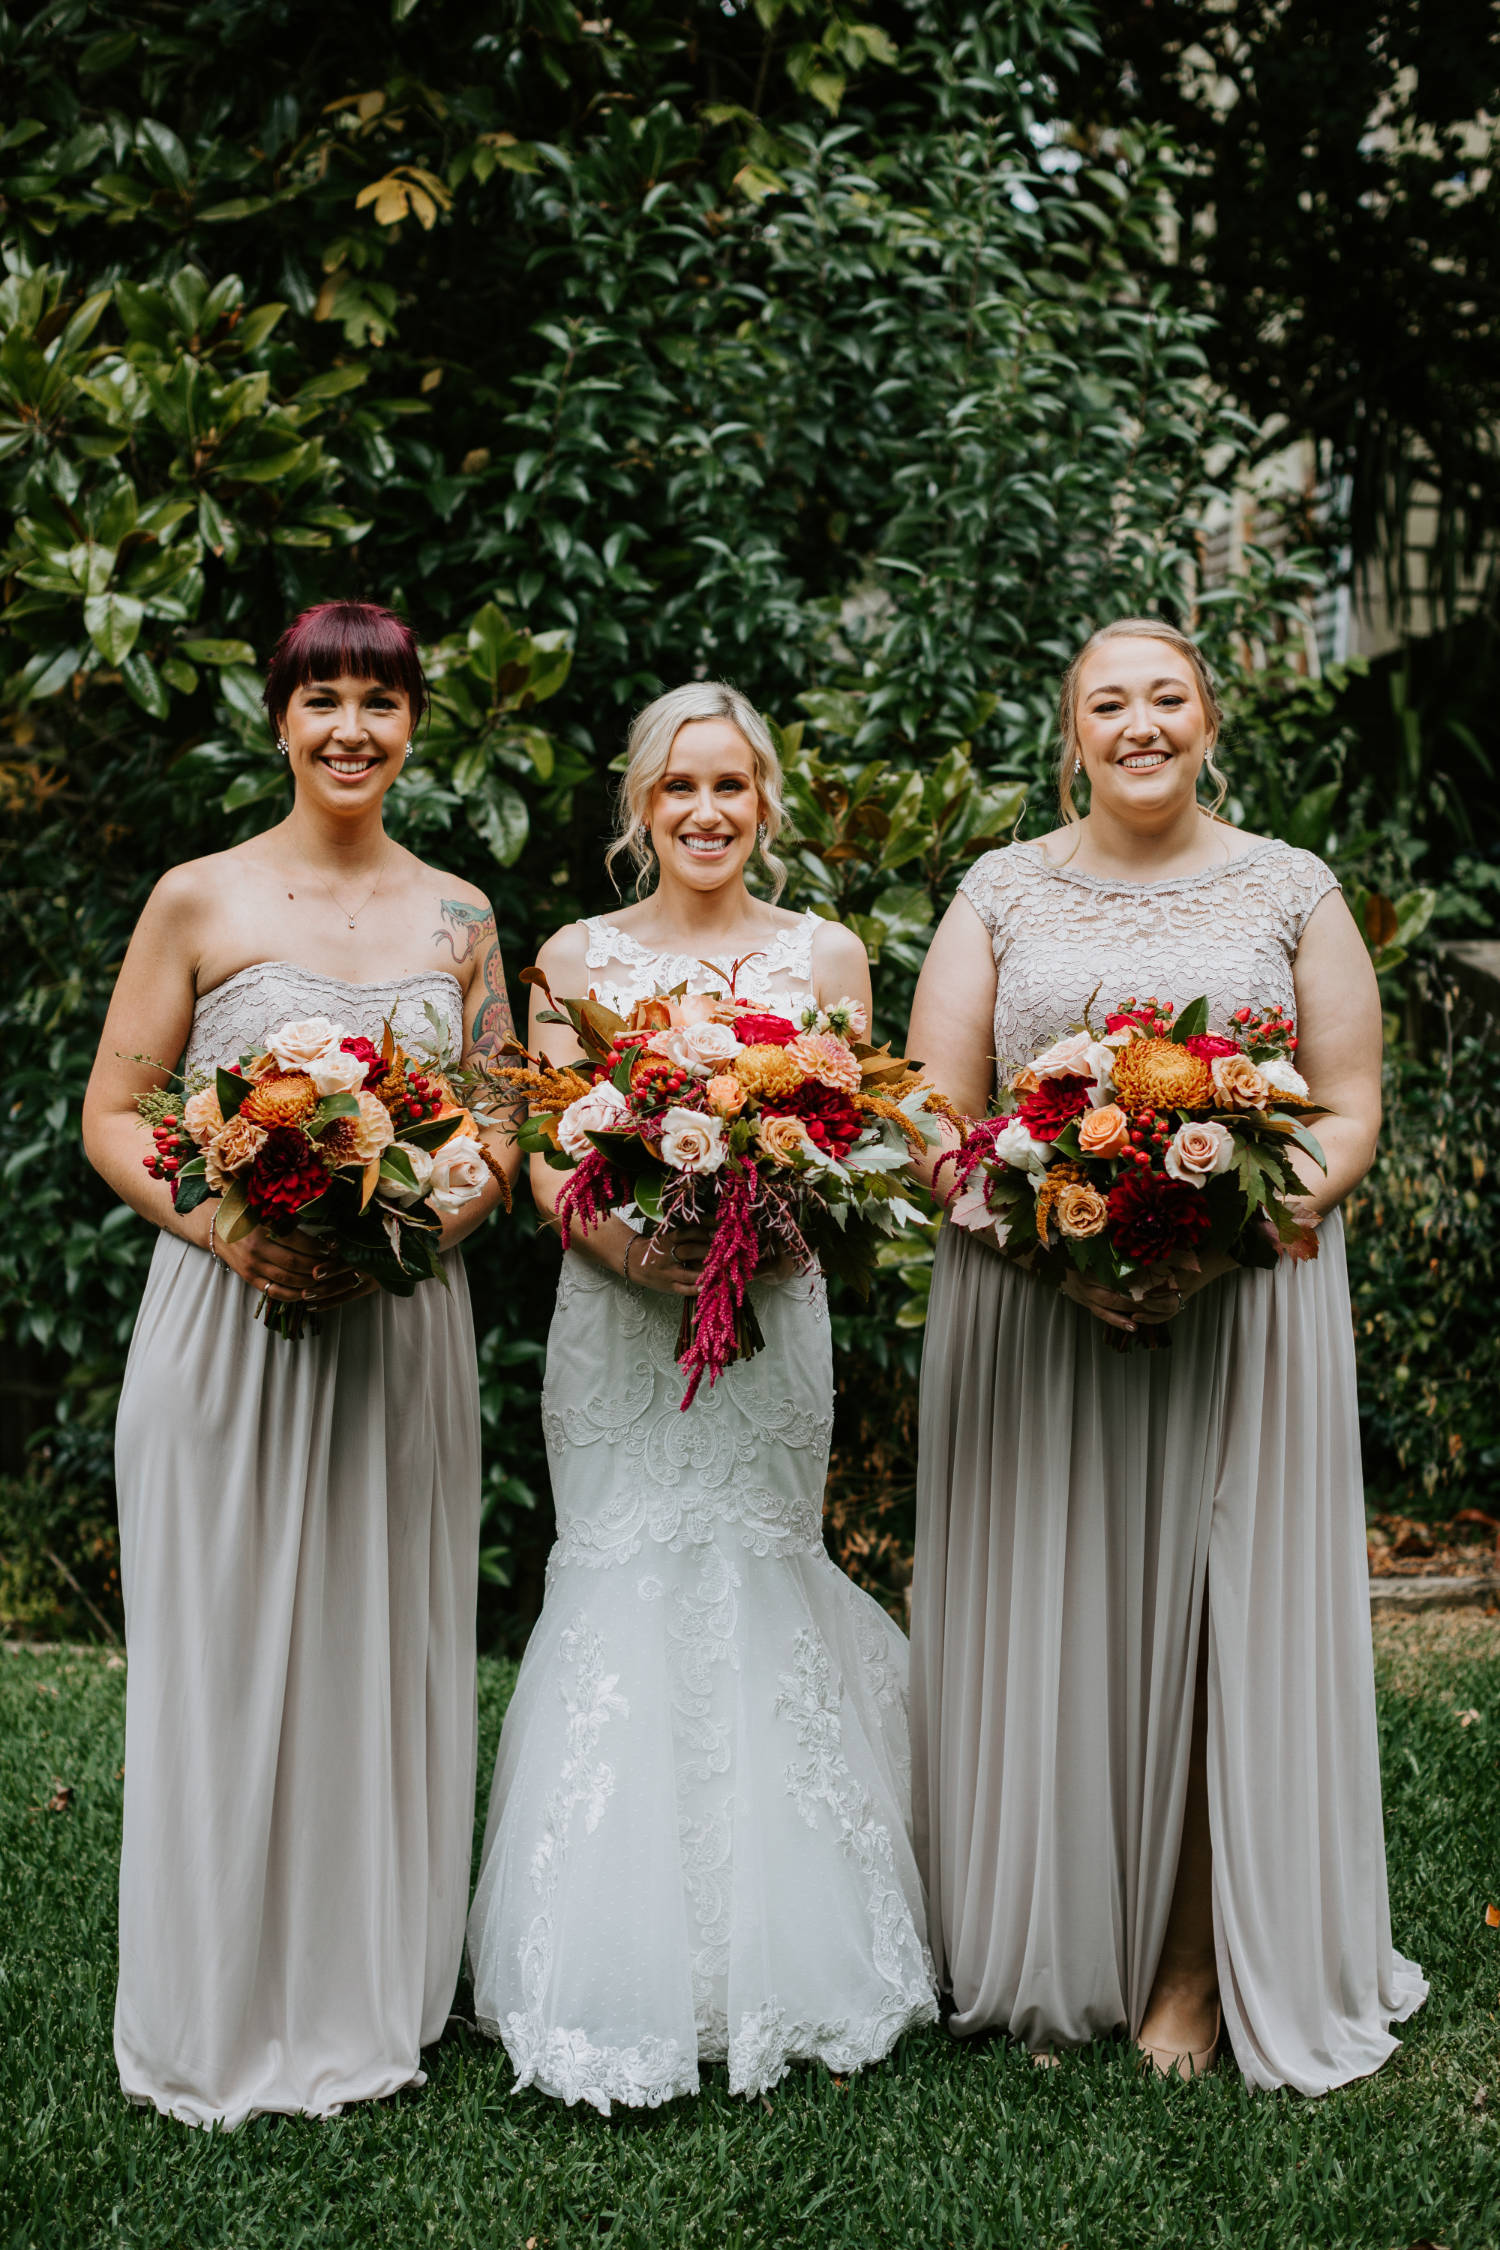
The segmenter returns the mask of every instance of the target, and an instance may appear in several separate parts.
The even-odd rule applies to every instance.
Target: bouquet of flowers
[[[1220,1251],[1244,1266],[1274,1267],[1278,1256],[1316,1257],[1317,1236],[1287,1205],[1305,1190],[1289,1159],[1294,1144],[1327,1169],[1322,1150],[1302,1119],[1317,1112],[1295,1063],[1296,1030],[1280,1010],[1237,1009],[1232,1038],[1207,1032],[1208,1003],[1200,997],[1177,1015],[1170,1003],[1130,999],[1107,1015],[1101,1032],[1089,1021],[1036,1056],[1011,1079],[1012,1107],[968,1129],[960,1146],[938,1168],[955,1167],[946,1202],[951,1222],[977,1231],[993,1226],[1002,1253],[1060,1280],[1069,1265],[1105,1287],[1125,1294],[1154,1267],[1198,1270],[1204,1253]],[[1148,1347],[1169,1342],[1166,1329],[1150,1326],[1136,1333]],[[1110,1342],[1125,1350],[1133,1339],[1111,1329]]]
[[[585,1056],[577,1066],[558,1069],[516,1047],[516,1061],[488,1074],[510,1103],[524,1096],[529,1115],[517,1129],[522,1146],[569,1173],[557,1205],[564,1247],[573,1225],[594,1226],[613,1213],[663,1228],[702,1227],[711,1236],[696,1297],[684,1305],[676,1355],[688,1379],[682,1407],[690,1407],[704,1373],[712,1384],[726,1367],[759,1351],[764,1340],[747,1292],[758,1266],[788,1253],[803,1270],[818,1264],[865,1290],[880,1241],[923,1217],[905,1198],[913,1161],[937,1135],[925,1119],[931,1091],[904,1059],[862,1042],[863,1013],[849,1000],[824,1011],[809,1003],[796,1021],[734,999],[732,976],[726,997],[688,996],[683,988],[639,1002],[627,1021],[593,998],[553,1000],[542,1020],[572,1025]]]
[[[409,1296],[423,1278],[446,1280],[438,1253],[442,1215],[457,1211],[481,1193],[488,1172],[505,1179],[479,1142],[477,1125],[439,1068],[403,1053],[387,1023],[381,1043],[351,1036],[325,1016],[285,1023],[267,1035],[263,1051],[242,1056],[237,1066],[185,1083],[179,1095],[160,1087],[138,1098],[137,1107],[152,1131],[156,1149],[142,1161],[152,1176],[169,1183],[175,1207],[184,1213],[217,1196],[216,1240],[226,1246],[259,1225],[280,1236],[299,1230],[327,1239],[331,1253],[396,1295]],[[300,1303],[262,1298],[256,1309],[274,1331],[292,1341],[319,1322]]]

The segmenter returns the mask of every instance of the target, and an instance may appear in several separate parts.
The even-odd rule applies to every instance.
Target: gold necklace
[[[346,919],[348,928],[354,931],[358,916],[368,907],[380,886],[391,855],[392,845],[388,842],[387,849],[381,861],[374,884],[356,909],[352,913],[334,891],[320,871],[313,867],[311,871]],[[294,899],[294,893],[288,891],[289,900]]]

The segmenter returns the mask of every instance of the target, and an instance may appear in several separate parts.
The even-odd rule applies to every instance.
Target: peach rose
[[[1223,1107],[1238,1109],[1266,1109],[1269,1105],[1272,1093],[1271,1084],[1262,1071],[1243,1054],[1212,1057],[1210,1068],[1214,1089]]]
[[[1181,1125],[1166,1149],[1164,1163],[1167,1174],[1175,1180],[1199,1187],[1208,1179],[1224,1172],[1233,1161],[1234,1149],[1233,1135],[1224,1126],[1212,1121],[1190,1121]]]
[[[1052,1215],[1064,1235],[1077,1239],[1083,1239],[1098,1235],[1104,1230],[1108,1217],[1107,1199],[1088,1182],[1070,1182],[1063,1184],[1054,1202]]]
[[[205,1148],[223,1128],[225,1123],[215,1087],[209,1086],[190,1096],[184,1106],[183,1115],[188,1131],[199,1148]]]
[[[266,1131],[237,1115],[225,1125],[206,1150],[205,1174],[209,1188],[218,1193],[224,1192],[238,1174],[249,1168],[267,1139]]]
[[[730,1119],[738,1115],[744,1106],[745,1090],[737,1077],[727,1073],[712,1077],[704,1087],[705,1098],[710,1110],[721,1118]]]
[[[761,1149],[772,1162],[781,1166],[788,1166],[798,1157],[813,1157],[817,1154],[801,1118],[791,1115],[778,1115],[762,1119],[758,1127],[757,1137]]]
[[[662,1121],[660,1148],[662,1159],[674,1169],[691,1174],[707,1174],[717,1170],[724,1160],[721,1119],[681,1106],[673,1106],[667,1110]]]
[[[1085,1112],[1078,1121],[1077,1132],[1080,1150],[1085,1155],[1098,1158],[1109,1158],[1119,1154],[1129,1141],[1129,1118],[1119,1106],[1111,1103]]]
[[[361,1091],[356,1096],[359,1114],[341,1121],[352,1129],[352,1155],[360,1164],[367,1164],[380,1155],[395,1140],[395,1131],[389,1113],[382,1102],[371,1092]]]

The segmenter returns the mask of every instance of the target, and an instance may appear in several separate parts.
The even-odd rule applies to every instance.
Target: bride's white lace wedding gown
[[[652,2105],[697,2089],[699,2061],[727,2060],[731,2089],[752,2094],[774,2085],[795,2058],[817,2058],[841,2073],[882,2058],[906,2028],[937,2017],[921,1883],[910,1842],[905,1637],[833,1563],[822,1545],[822,1500],[832,1421],[831,1334],[820,1275],[754,1290],[766,1348],[679,1411],[684,1381],[674,1358],[681,1300],[633,1286],[576,1251],[565,1255],[549,1342],[543,1411],[558,1523],[545,1596],[502,1733],[468,1941],[479,2025],[504,2042],[519,2078],[567,2101]],[[715,989],[703,964],[650,951],[602,918],[588,923],[590,988],[616,1009],[678,984]],[[785,1013],[808,999],[814,917],[803,918],[740,977],[740,995]]]

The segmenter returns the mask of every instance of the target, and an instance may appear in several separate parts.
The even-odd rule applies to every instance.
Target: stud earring
[[[279,753],[285,757],[289,755],[289,744],[284,736],[278,736],[276,746]]]

